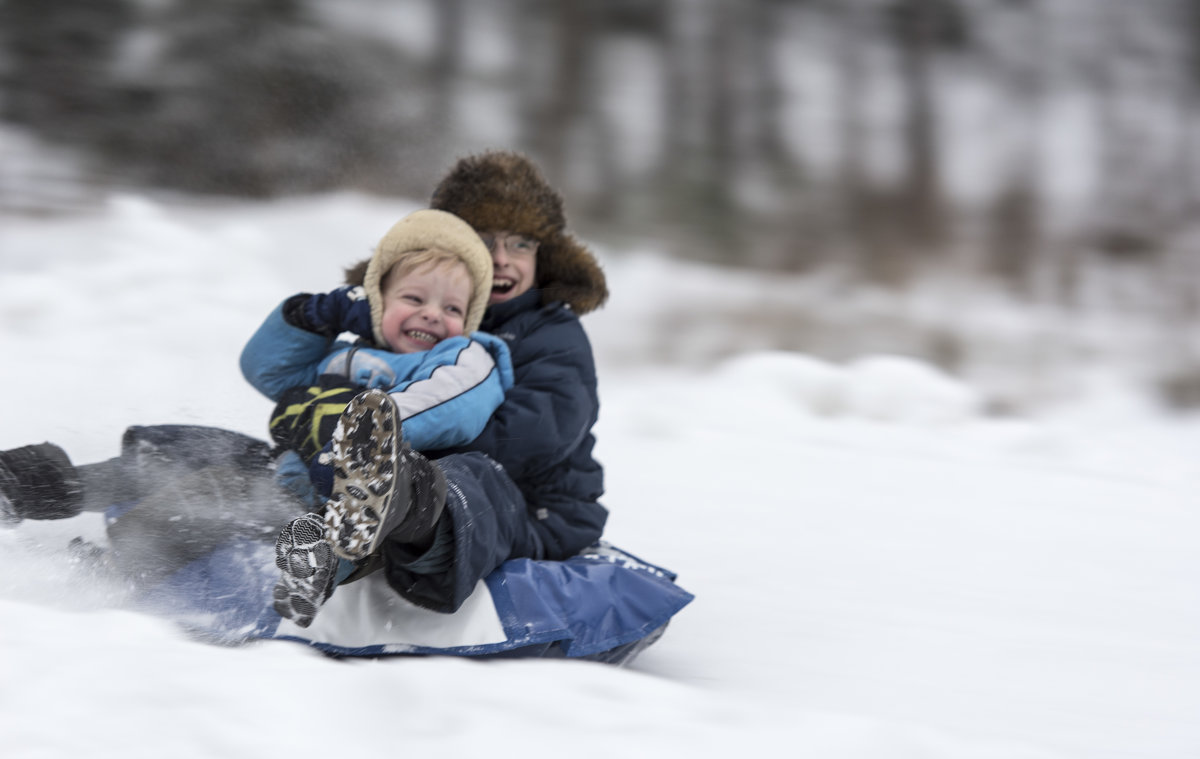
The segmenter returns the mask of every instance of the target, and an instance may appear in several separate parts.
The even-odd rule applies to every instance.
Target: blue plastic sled
[[[510,560],[486,577],[458,611],[452,614],[435,613],[412,605],[389,588],[381,572],[339,587],[307,629],[295,625],[272,610],[271,592],[278,578],[273,545],[260,541],[244,540],[228,543],[182,568],[141,596],[136,605],[143,610],[172,619],[197,636],[217,643],[236,644],[261,639],[287,640],[307,644],[334,656],[443,655],[482,657],[564,657],[625,664],[660,636],[671,618],[694,598],[674,582],[675,575],[603,542],[566,561]]]

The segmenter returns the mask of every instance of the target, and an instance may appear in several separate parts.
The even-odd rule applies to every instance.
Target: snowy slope
[[[63,552],[70,537],[104,535],[94,514],[60,522],[27,523],[0,534],[0,749],[5,757],[261,757],[292,749],[415,756],[804,756],[841,758],[1200,757],[1200,422],[1163,417],[1099,373],[1081,403],[1032,420],[988,420],[976,392],[919,363],[877,356],[837,366],[794,353],[750,351],[703,371],[627,360],[660,287],[670,299],[670,267],[609,254],[605,261],[615,295],[609,309],[585,318],[600,360],[603,403],[599,452],[608,473],[609,539],[674,571],[698,599],[678,616],[663,639],[627,669],[569,662],[418,659],[338,662],[280,641],[226,650],[191,641],[160,620],[106,608],[120,593],[75,575]],[[291,292],[329,287],[411,204],[341,195],[265,205],[179,206],[125,196],[88,218],[0,220],[0,448],[54,439],[82,463],[115,455],[120,433],[129,423],[211,423],[262,436],[270,404],[242,382],[235,362],[243,343],[271,307]]]

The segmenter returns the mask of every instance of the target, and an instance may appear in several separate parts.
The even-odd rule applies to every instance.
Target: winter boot
[[[22,519],[58,519],[78,515],[82,508],[82,488],[77,470],[61,448],[50,443],[41,443],[0,452],[0,522],[13,523]]]
[[[275,548],[276,564],[283,574],[273,590],[274,609],[283,617],[291,620],[300,627],[309,627],[321,605],[332,595],[339,562],[333,554],[327,541],[321,516],[309,513],[295,519],[279,533]]]
[[[386,391],[372,389],[359,394],[347,406],[334,430],[332,447],[333,493],[325,508],[325,530],[335,555],[356,561],[372,554],[383,539],[388,538],[406,544],[426,544],[432,540],[435,526],[444,508],[447,487],[444,475],[438,466],[413,450],[403,438],[398,410]]]

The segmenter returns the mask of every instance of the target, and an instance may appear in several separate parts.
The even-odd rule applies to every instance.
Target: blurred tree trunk
[[[1162,265],[1162,286],[1169,304],[1166,314],[1169,330],[1177,336],[1174,360],[1176,375],[1174,392],[1178,406],[1200,408],[1200,346],[1190,337],[1194,332],[1192,326],[1200,312],[1200,258],[1187,242],[1200,212],[1200,142],[1197,138],[1197,107],[1200,100],[1200,5],[1193,0],[1177,0],[1168,17],[1180,36],[1183,72],[1177,100],[1176,117],[1178,121],[1172,176],[1169,184],[1176,188],[1170,231],[1173,241]]]
[[[1157,254],[1160,245],[1157,213],[1159,183],[1150,175],[1147,157],[1156,146],[1135,98],[1144,94],[1139,86],[1136,91],[1124,83],[1139,76],[1148,62],[1147,56],[1157,54],[1145,48],[1139,37],[1142,30],[1134,23],[1134,15],[1142,16],[1142,9],[1133,12],[1119,4],[1105,6],[1098,14],[1098,48],[1091,60],[1090,78],[1096,103],[1099,149],[1097,178],[1090,246],[1116,261],[1146,259]]]
[[[667,98],[663,171],[658,182],[664,203],[665,221],[678,228],[684,249],[694,256],[698,251],[718,260],[734,260],[741,253],[735,198],[738,165],[735,144],[736,91],[735,40],[741,18],[734,8],[734,0],[676,0],[669,16],[667,42]]]
[[[698,14],[692,12],[694,4],[676,0],[670,6],[664,43],[667,64],[665,121],[662,132],[664,136],[662,182],[665,200],[672,201],[677,193],[697,178],[698,172],[693,165],[703,139],[697,128],[702,122],[698,105],[700,99],[695,78],[699,32],[696,28]],[[667,208],[669,216],[673,217],[682,212],[682,208]]]
[[[866,276],[870,281],[892,282],[899,278],[899,273],[888,270],[897,260],[891,253],[893,231],[885,204],[872,201],[879,193],[872,192],[865,162],[868,151],[866,100],[869,96],[867,89],[867,57],[870,41],[865,22],[870,11],[857,0],[829,5],[833,33],[834,57],[838,79],[835,102],[839,156],[837,175],[840,218],[835,222],[839,237],[845,238],[853,252],[854,259],[851,265],[854,276]]]
[[[843,188],[849,206],[853,207],[866,188],[866,174],[863,160],[867,148],[866,129],[867,118],[863,108],[866,76],[866,39],[861,27],[863,14],[855,1],[833,4],[834,50],[838,79],[836,91],[836,116],[839,145],[838,179]]]
[[[546,173],[558,181],[567,174],[571,135],[584,109],[592,36],[595,32],[593,0],[578,0],[574,2],[533,3],[536,12],[543,14],[549,21],[548,33],[543,43],[549,52],[548,71],[548,86],[543,93],[532,93],[541,100],[531,111],[532,120],[529,125],[529,141]]]
[[[744,19],[738,39],[741,83],[734,83],[741,104],[736,108],[742,120],[733,135],[739,163],[738,174],[742,175],[754,200],[739,211],[745,225],[756,232],[745,235],[753,244],[749,248],[757,266],[803,270],[821,259],[824,247],[822,211],[808,194],[801,159],[788,145],[787,92],[788,59],[782,57],[786,46],[803,45],[802,41],[790,36],[804,27],[799,4],[773,0],[752,0],[741,9]]]
[[[1184,73],[1177,113],[1181,124],[1175,149],[1177,157],[1174,163],[1177,172],[1175,184],[1179,187],[1180,201],[1177,211],[1180,226],[1189,223],[1200,211],[1200,132],[1197,126],[1197,109],[1200,104],[1200,5],[1194,0],[1177,0],[1172,16],[1183,38]]]
[[[1022,295],[1033,295],[1039,253],[1043,243],[1041,229],[1042,202],[1038,174],[1043,158],[1040,147],[1043,129],[1040,118],[1045,94],[1044,70],[1046,47],[1045,33],[1046,21],[1037,0],[1010,0],[1007,4],[994,8],[981,22],[993,32],[997,42],[988,58],[989,68],[996,72],[1005,115],[1003,135],[1000,189],[992,208],[987,269]]]
[[[435,142],[427,147],[431,153],[440,156],[455,143],[455,122],[454,105],[458,83],[462,74],[463,41],[466,15],[463,0],[437,0],[433,4],[436,22],[436,46],[429,77],[430,85],[430,137]]]
[[[711,196],[715,205],[727,212],[732,205],[732,186],[739,173],[738,151],[735,142],[735,119],[739,111],[737,95],[739,77],[737,51],[743,13],[731,7],[738,0],[710,0],[710,22],[706,47],[709,53],[705,75],[709,84],[709,91],[706,101],[706,132],[704,140],[708,147],[703,181],[712,188]]]
[[[906,159],[905,189],[907,228],[910,241],[930,253],[944,243],[946,222],[944,215],[938,147],[938,119],[933,67],[938,31],[947,0],[898,0],[894,8],[900,60],[900,75],[906,111],[903,129],[903,142]]]
[[[749,100],[749,113],[753,121],[750,142],[750,150],[754,160],[777,172],[777,180],[787,183],[799,173],[799,168],[787,145],[786,133],[784,76],[788,73],[777,64],[773,56],[782,25],[779,0],[754,0],[746,11],[749,25],[748,54],[751,70],[751,96]]]

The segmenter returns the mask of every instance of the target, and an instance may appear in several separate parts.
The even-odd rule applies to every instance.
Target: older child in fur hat
[[[386,395],[355,399],[342,421],[359,442],[344,446],[337,456],[353,463],[387,461],[394,480],[364,490],[365,497],[348,506],[332,502],[327,511],[324,537],[340,556],[352,558],[372,569],[382,567],[390,586],[410,602],[435,611],[454,612],[487,574],[510,558],[563,559],[598,541],[608,514],[598,501],[603,491],[603,470],[592,454],[599,405],[592,349],[578,317],[602,305],[608,295],[603,274],[591,253],[566,232],[561,198],[529,160],[515,153],[492,152],[460,160],[437,187],[430,205],[462,217],[479,233],[491,252],[493,285],[481,327],[507,342],[513,362],[514,384],[477,437],[454,445],[413,453],[402,441],[410,430]],[[426,489],[410,485],[432,470],[434,478],[450,483],[443,507],[421,532],[433,531],[433,539],[412,540],[414,514],[435,514],[421,502]],[[350,285],[370,281],[371,267],[365,262],[347,271]],[[301,561],[296,574],[309,571]]]

